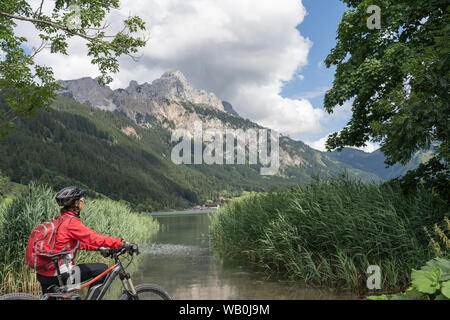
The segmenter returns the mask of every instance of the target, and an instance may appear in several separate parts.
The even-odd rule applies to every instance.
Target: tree
[[[36,2],[37,6],[33,8],[29,1],[19,0],[1,0],[0,5],[0,97],[6,101],[7,108],[0,109],[0,136],[8,133],[16,119],[34,115],[37,108],[49,108],[51,102],[55,96],[55,91],[61,88],[53,76],[52,68],[39,65],[34,62],[35,56],[44,49],[49,49],[51,53],[67,54],[68,40],[73,37],[80,37],[87,41],[88,56],[92,58],[91,63],[97,65],[101,73],[98,83],[107,84],[113,80],[110,74],[119,71],[118,58],[123,55],[127,55],[135,59],[139,48],[144,47],[147,41],[145,37],[135,36],[136,32],[145,31],[145,22],[137,16],[131,16],[124,20],[122,30],[112,35],[106,35],[109,26],[106,20],[106,16],[111,10],[119,8],[119,0],[43,0]],[[42,42],[38,48],[26,49],[27,38],[16,35],[14,30],[18,21],[22,21],[33,24],[37,31]],[[44,13],[43,9],[48,4],[52,5],[53,9],[51,13]]]
[[[330,114],[336,106],[353,99],[352,117],[344,129],[331,135],[327,141],[327,150],[341,149],[345,146],[364,146],[367,141],[378,142],[387,158],[387,164],[392,165],[398,162],[406,164],[417,151],[433,149],[435,154],[428,166],[435,175],[445,176],[448,187],[449,137],[449,107],[450,47],[449,38],[450,30],[449,7],[448,0],[343,0],[350,8],[344,14],[338,28],[336,45],[326,59],[327,67],[336,66],[335,79],[332,88],[325,95],[324,104]],[[381,29],[369,29],[367,20],[372,16],[368,9],[372,5],[377,5],[381,10]],[[429,172],[423,165],[420,172]]]

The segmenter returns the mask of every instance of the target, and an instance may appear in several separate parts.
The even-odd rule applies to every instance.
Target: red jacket
[[[53,252],[59,252],[63,250],[72,253],[67,255],[59,261],[60,268],[62,273],[67,272],[67,266],[63,265],[74,266],[73,260],[75,259],[78,249],[95,251],[100,247],[117,248],[122,246],[123,239],[114,238],[101,235],[84,225],[80,220],[78,216],[71,212],[66,212],[61,214],[61,217],[68,216],[60,225],[57,231],[55,245]],[[56,276],[56,269],[53,263],[50,266],[44,270],[39,270],[39,274],[46,276]]]

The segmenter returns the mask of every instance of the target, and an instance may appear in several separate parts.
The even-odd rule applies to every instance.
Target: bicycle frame
[[[104,296],[115,278],[119,275],[126,293],[130,295],[133,299],[137,300],[138,298],[136,294],[135,288],[131,280],[130,274],[126,272],[119,258],[119,254],[114,256],[115,264],[96,277],[81,285],[77,285],[71,288],[63,284],[62,277],[60,273],[58,264],[56,263],[58,278],[60,284],[59,289],[60,293],[47,293],[44,297],[44,299],[52,298],[73,299],[80,299],[79,294],[72,294],[72,292],[82,289],[90,285],[99,279],[106,276],[106,277],[102,284],[98,284],[90,289],[85,299],[86,300],[101,300]]]

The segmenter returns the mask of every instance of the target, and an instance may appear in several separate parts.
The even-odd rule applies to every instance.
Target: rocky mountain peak
[[[87,77],[75,80],[59,81],[66,90],[62,90],[58,93],[65,95],[70,96],[82,103],[88,103],[99,108],[112,111],[118,109],[126,112],[131,110],[121,110],[124,108],[133,108],[142,113],[152,105],[152,101],[167,99],[175,101],[184,101],[196,104],[203,104],[227,113],[222,102],[215,94],[196,89],[189,83],[183,73],[178,70],[165,72],[159,79],[154,80],[151,84],[147,83],[139,84],[135,80],[130,81],[129,86],[125,89],[112,90],[107,86],[100,85],[97,80]]]
[[[59,91],[58,94],[69,96],[80,102],[90,104],[101,109],[107,110],[111,111],[117,108],[112,104],[111,98],[113,91],[110,87],[102,85],[98,82],[98,78],[94,79],[90,77],[84,77],[76,80],[60,81],[59,82],[65,89]]]
[[[240,117],[240,115],[235,111],[233,107],[230,103],[226,101],[222,101],[223,107],[224,105],[224,110],[228,113],[234,116]]]
[[[129,88],[134,88],[138,86],[138,85],[137,81],[133,80],[131,80],[129,84]]]
[[[204,104],[220,110],[224,112],[224,107],[220,99],[216,97],[213,93],[208,93],[203,90],[198,90],[192,87],[188,82],[182,72],[177,70],[164,73],[161,78],[154,80],[150,86],[150,91],[151,95],[158,98],[162,97],[174,100],[186,101],[197,104]]]
[[[89,93],[89,91],[94,90],[101,89],[105,89],[108,91],[113,91],[107,86],[102,85],[98,82],[98,78],[92,79],[94,78],[88,77],[84,77],[79,79],[73,80],[64,81],[62,80],[58,82],[67,90],[72,91],[73,91],[74,95],[78,95],[78,93]]]
[[[183,83],[188,83],[187,80],[182,72],[178,70],[173,70],[175,71],[169,71],[165,73],[161,76],[161,79],[170,79],[177,80]]]

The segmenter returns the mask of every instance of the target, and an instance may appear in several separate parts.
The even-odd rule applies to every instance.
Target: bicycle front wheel
[[[142,284],[140,285],[136,285],[135,288],[137,295],[139,300],[172,300],[171,296],[163,289],[160,287],[156,285],[150,284]],[[130,295],[128,293],[124,293],[120,298],[120,300],[134,300],[134,298]]]
[[[24,293],[10,293],[12,294],[8,294],[1,296],[0,295],[0,300],[40,300],[40,298],[30,294]]]

